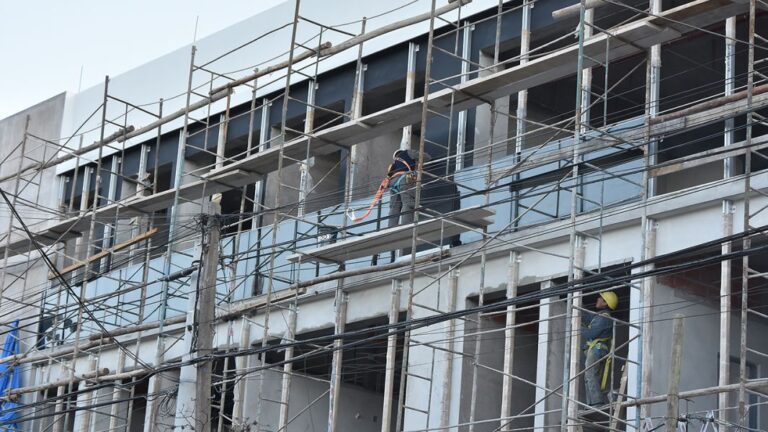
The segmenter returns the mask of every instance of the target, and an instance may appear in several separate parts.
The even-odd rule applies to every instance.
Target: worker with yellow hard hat
[[[586,403],[591,406],[599,406],[605,404],[606,400],[605,393],[609,368],[609,353],[612,348],[613,322],[611,318],[611,312],[617,308],[619,301],[618,296],[612,291],[604,291],[599,293],[595,305],[596,313],[585,313],[583,317],[583,326],[581,331],[585,361],[585,370],[584,375],[586,399]]]

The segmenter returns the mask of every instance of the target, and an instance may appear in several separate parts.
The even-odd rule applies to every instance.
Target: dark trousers
[[[413,223],[416,194],[415,184],[406,184],[405,178],[400,184],[399,191],[397,192],[391,190],[389,208],[388,227],[392,227],[400,225],[405,225]],[[411,248],[405,248],[401,251],[401,255],[409,255]],[[391,251],[391,261],[394,262],[395,258],[395,251]]]
[[[399,192],[391,191],[390,197],[388,226],[391,227],[401,224],[403,225],[413,223],[416,194],[415,184],[408,184],[404,178],[400,183]]]

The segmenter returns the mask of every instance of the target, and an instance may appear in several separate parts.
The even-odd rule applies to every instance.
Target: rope
[[[382,181],[373,199],[362,216],[356,217],[353,209],[349,208],[347,211],[347,215],[351,221],[355,223],[363,220],[367,218],[371,213],[373,209],[380,200],[388,187],[389,187],[390,179],[389,177],[385,177]]]

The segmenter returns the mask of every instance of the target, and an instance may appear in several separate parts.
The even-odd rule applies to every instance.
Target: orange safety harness
[[[347,214],[351,221],[355,223],[364,220],[371,214],[373,209],[381,199],[384,193],[390,186],[392,180],[404,175],[406,176],[404,181],[415,181],[415,173],[412,169],[411,165],[401,158],[395,158],[394,162],[388,167],[388,173],[391,169],[395,162],[400,162],[406,166],[407,170],[395,172],[390,176],[384,178],[381,183],[373,199],[362,216],[356,217],[353,209],[348,209]],[[399,179],[395,181],[395,183],[399,189],[399,183],[404,179]]]

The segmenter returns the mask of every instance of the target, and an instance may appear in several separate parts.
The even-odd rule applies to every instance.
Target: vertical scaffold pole
[[[650,134],[651,119],[657,116],[659,112],[661,53],[661,46],[657,44],[652,46],[647,57],[646,78],[646,117],[644,157],[645,169],[643,173],[643,202],[656,195],[657,183],[656,179],[648,174],[648,169],[656,164],[658,143]],[[652,361],[653,319],[653,293],[656,281],[654,275],[642,279],[641,324],[641,340],[639,356],[640,364],[640,395],[644,398],[650,396],[651,369]],[[641,223],[642,241],[641,260],[649,260],[656,256],[656,221],[646,215],[648,206],[644,205]],[[650,14],[658,15],[661,11],[662,0],[650,0]],[[645,403],[639,410],[640,418],[651,417],[651,406]],[[649,271],[653,269],[653,264],[648,264],[643,271]]]
[[[591,31],[587,25],[587,21],[592,15],[587,13],[586,0],[581,0],[579,12],[578,35],[578,51],[576,75],[576,91],[573,142],[572,165],[570,189],[570,230],[569,239],[570,243],[568,265],[568,281],[571,282],[581,276],[581,268],[577,268],[577,255],[582,248],[582,240],[576,229],[576,217],[581,208],[579,204],[580,186],[580,173],[579,168],[582,157],[580,149],[584,124],[588,121],[588,88],[584,88],[589,82],[591,76],[584,67],[584,40],[591,35]],[[574,301],[574,294],[569,292],[566,298],[566,308],[564,346],[564,363],[560,426],[562,431],[571,430],[575,428],[568,428],[568,414],[576,409],[576,404],[570,404],[570,397],[578,398],[576,382],[571,386],[572,378],[576,375],[572,361],[573,356],[573,331],[579,331],[578,327],[574,330],[575,317],[581,316],[578,312],[574,315],[574,306],[580,306],[581,299]],[[575,346],[577,354],[579,347]],[[577,367],[579,362],[574,362]],[[575,395],[571,396],[573,390]]]
[[[268,277],[264,313],[263,330],[261,344],[262,348],[266,348],[269,340],[270,319],[272,304],[272,297],[275,290],[274,284],[276,261],[277,257],[280,252],[277,246],[278,238],[277,234],[280,221],[281,190],[282,186],[284,158],[284,147],[287,136],[287,115],[289,103],[291,81],[300,9],[301,0],[295,0],[294,12],[291,32],[290,47],[288,53],[288,59],[281,117],[281,138],[279,142],[279,147],[277,173],[277,187],[278,191],[275,195],[275,202],[273,214]],[[263,412],[263,404],[264,400],[261,395],[264,378],[264,372],[262,369],[258,380],[259,384],[258,399],[256,410],[256,418],[260,423]],[[266,359],[262,356],[260,366],[264,365]],[[266,184],[267,178],[261,181]]]
[[[730,384],[731,323],[732,265],[732,260],[723,260],[721,264],[720,291],[720,324],[718,382],[719,387]],[[729,96],[734,93],[735,83],[736,17],[731,17],[726,20],[725,29],[725,82],[724,95]],[[733,235],[734,211],[733,200],[725,199],[722,203],[722,236],[727,237]],[[730,400],[729,392],[723,392],[718,394],[718,408],[721,419],[727,420]],[[724,146],[732,146],[734,139],[734,118],[725,120],[724,141]],[[724,158],[723,163],[723,179],[731,178],[734,174],[732,158]],[[724,255],[732,253],[733,246],[732,242],[724,242],[721,247],[721,253]]]
[[[96,164],[94,192],[93,201],[90,207],[91,213],[88,233],[83,244],[85,253],[82,259],[87,263],[83,269],[83,279],[80,287],[79,298],[81,302],[85,301],[87,293],[87,288],[91,266],[87,260],[93,254],[94,248],[93,241],[96,228],[96,210],[99,204],[99,193],[101,189],[101,171],[102,164],[103,146],[99,146]],[[77,362],[80,351],[80,347],[79,343],[83,325],[83,320],[84,304],[80,303],[77,314],[77,323],[74,340],[76,341],[72,355],[69,372],[70,376],[70,381],[67,389],[69,394],[74,390],[74,380]],[[107,107],[110,78],[105,76],[102,109],[102,114],[100,130],[100,141],[104,142],[105,131],[107,116]],[[70,415],[75,415],[75,411],[71,411],[68,409],[64,416],[64,422],[59,427],[66,427]]]
[[[756,7],[756,0],[750,0],[749,6],[748,43],[746,132],[744,169],[745,177],[744,182],[743,231],[751,230],[750,197],[752,193],[751,180],[752,139],[753,133],[753,111],[752,113],[755,68],[754,70],[754,58]],[[747,368],[748,342],[747,334],[748,328],[748,304],[750,272],[750,255],[745,255],[742,259],[740,325],[740,349],[738,407],[739,416],[738,423],[741,428],[749,426],[746,383],[749,378]],[[751,248],[751,237],[747,236],[743,239],[742,250],[747,250]]]
[[[416,269],[417,230],[415,228],[419,221],[419,214],[418,210],[421,202],[424,162],[424,155],[426,139],[428,115],[428,103],[430,88],[430,82],[434,37],[436,0],[431,0],[429,28],[427,46],[424,86],[419,142],[419,152],[416,177],[413,222],[413,226],[410,249],[411,253],[408,287],[408,298],[406,312],[406,321],[411,320],[413,315]],[[404,421],[405,395],[405,381],[407,377],[411,334],[409,330],[404,333],[401,380],[396,431],[402,430]]]

